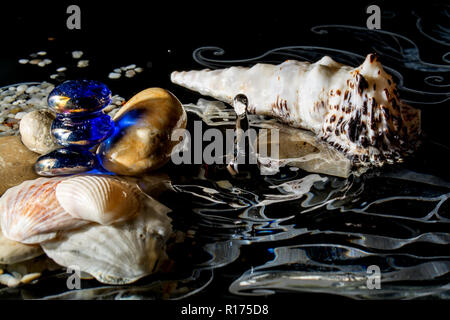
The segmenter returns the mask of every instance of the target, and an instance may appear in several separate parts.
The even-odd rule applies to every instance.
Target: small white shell
[[[0,225],[3,233],[8,239],[28,244],[46,241],[56,237],[58,231],[61,231],[75,228],[90,222],[75,219],[62,208],[56,198],[55,193],[55,188],[65,178],[38,178],[38,179],[26,181],[15,187],[8,189],[0,199]]]
[[[170,210],[152,198],[147,197],[142,211],[135,218],[125,222],[111,226],[92,224],[78,230],[71,231],[52,241],[42,243],[42,247],[47,255],[57,263],[65,267],[78,266],[81,271],[89,273],[102,283],[111,284],[126,284],[131,283],[149,274],[153,273],[158,266],[158,261],[164,254],[165,242],[171,233],[171,219],[166,215]]]
[[[125,220],[135,215],[138,211],[140,206],[138,196],[138,189],[125,181],[118,178],[107,176],[97,176],[83,175],[68,179],[59,183],[56,189],[56,197],[62,207],[71,215],[75,218],[96,222],[103,225],[107,225]]]
[[[42,249],[37,245],[28,245],[18,242],[10,240],[3,236],[3,235],[0,229],[0,264],[12,264],[28,260],[43,254]]]

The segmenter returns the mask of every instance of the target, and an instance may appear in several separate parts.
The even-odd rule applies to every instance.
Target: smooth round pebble
[[[80,60],[79,62],[78,60],[77,67],[79,68],[83,68],[88,66],[89,64],[89,60]]]
[[[23,144],[29,149],[40,154],[45,154],[60,147],[53,139],[51,132],[51,126],[55,117],[49,110],[36,110],[31,112],[30,112],[23,116],[20,122],[19,130]]]
[[[133,70],[128,70],[127,72],[126,70],[125,76],[129,78],[131,78],[135,76],[136,74],[137,73]]]
[[[83,55],[83,51],[74,51],[72,52],[72,56],[74,59],[78,59],[82,57]]]
[[[111,79],[118,79],[122,76],[121,75],[120,73],[110,72],[112,73],[109,73],[108,77]]]

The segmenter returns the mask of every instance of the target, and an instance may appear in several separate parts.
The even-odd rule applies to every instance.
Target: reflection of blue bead
[[[51,131],[58,143],[64,146],[69,146],[73,145],[89,147],[99,143],[109,137],[114,130],[114,123],[109,116],[101,112],[98,112],[83,116],[71,116],[69,117],[63,114],[58,114],[52,124]]]
[[[69,80],[56,87],[49,95],[48,100],[48,106],[57,113],[74,114],[79,114],[99,111],[108,105],[111,100],[111,92],[107,86],[101,82],[90,80]]]
[[[71,148],[63,148],[55,150],[38,158],[34,166],[36,173],[42,176],[53,176],[73,174],[84,172],[94,169],[97,165],[96,157],[90,152],[80,148],[73,147]]]

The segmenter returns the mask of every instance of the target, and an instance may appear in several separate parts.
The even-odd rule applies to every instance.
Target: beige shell
[[[8,239],[4,237],[0,229],[0,264],[12,264],[28,260],[43,254],[43,252],[39,245],[28,245]]]
[[[147,196],[143,209],[135,218],[122,223],[108,226],[104,225],[92,224],[81,229],[68,232],[56,239],[42,244],[45,253],[58,264],[66,267],[71,266],[78,266],[81,271],[89,273],[102,283],[111,284],[128,284],[156,271],[161,257],[165,256],[165,243],[171,232],[171,219],[166,215],[170,210],[152,198]]]
[[[125,220],[135,215],[138,211],[140,206],[139,201],[139,191],[136,186],[121,179],[116,177],[96,175],[82,175],[67,179],[58,184],[56,188],[56,197],[62,207],[71,215],[75,218],[96,222],[100,224],[107,225]]]
[[[8,239],[28,244],[34,243],[38,243],[55,238],[59,230],[60,231],[76,228],[89,222],[74,218],[61,207],[55,196],[55,187],[65,179],[58,177],[56,178],[40,178],[33,180],[26,181],[15,187],[8,189],[0,199],[0,225],[3,233]]]

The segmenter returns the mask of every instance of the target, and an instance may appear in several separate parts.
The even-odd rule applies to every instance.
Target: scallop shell
[[[165,256],[165,243],[171,232],[171,219],[166,215],[170,210],[152,198],[146,197],[142,210],[135,218],[118,224],[110,225],[104,225],[92,224],[81,229],[68,232],[52,241],[46,242],[41,245],[45,253],[58,264],[66,267],[71,266],[77,266],[81,271],[89,273],[99,281],[106,284],[128,284],[154,272],[157,268],[161,257]]]
[[[71,215],[75,218],[96,222],[103,225],[107,225],[125,220],[135,215],[139,210],[139,195],[140,191],[136,187],[122,179],[105,175],[103,176],[83,175],[67,179],[58,184],[56,188],[56,197],[62,207]]]
[[[56,186],[66,178],[38,178],[38,179],[26,181],[15,187],[8,189],[0,199],[0,226],[5,237],[12,240],[28,244],[34,243],[38,243],[52,239],[57,235],[58,231],[60,231],[76,228],[89,222],[74,218],[62,208],[56,198],[55,191]]]

